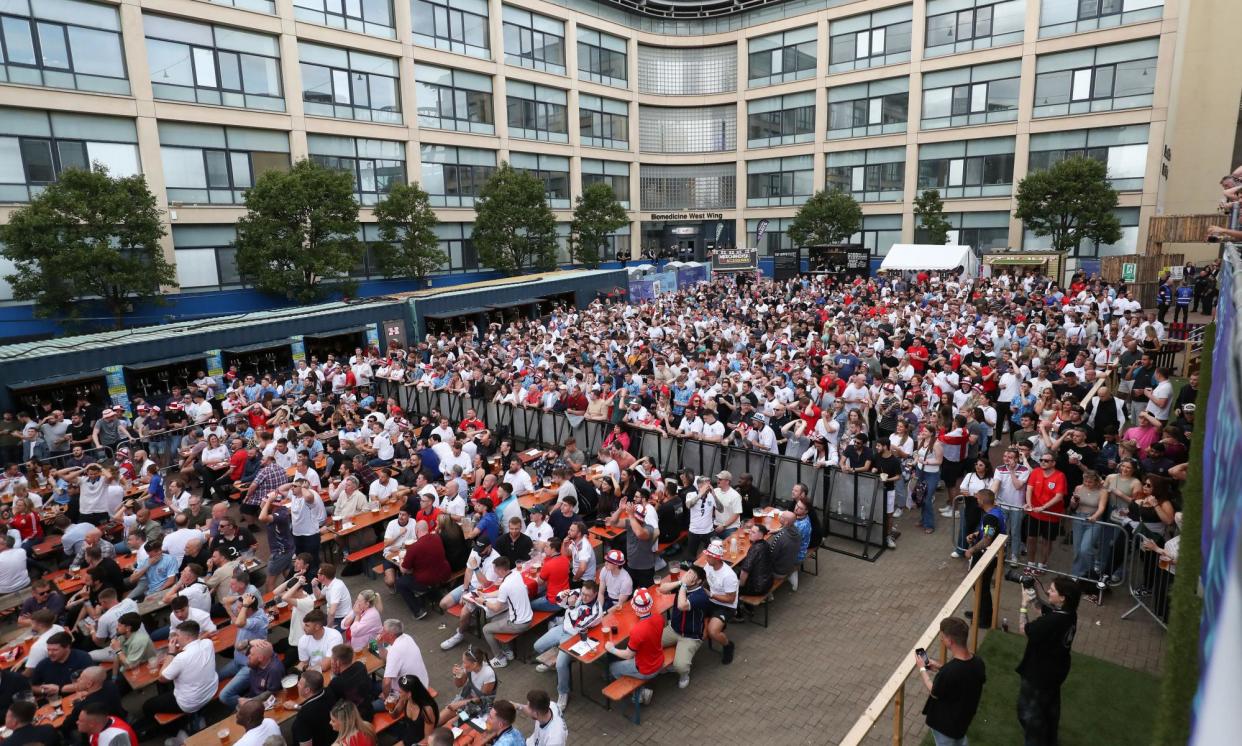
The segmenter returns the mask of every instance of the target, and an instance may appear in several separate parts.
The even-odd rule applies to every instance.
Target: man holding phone
[[[968,746],[966,733],[978,707],[986,677],[985,664],[981,659],[973,655],[968,646],[969,624],[956,617],[948,617],[940,622],[940,639],[948,652],[948,659],[942,662],[931,660],[921,647],[914,652],[922,681],[930,694],[922,712],[937,746]]]

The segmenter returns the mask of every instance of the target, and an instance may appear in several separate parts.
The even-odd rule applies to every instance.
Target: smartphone
[[[929,664],[929,659],[925,649],[923,648],[919,648],[915,650],[915,655],[919,658],[922,663],[923,667],[927,667]]]

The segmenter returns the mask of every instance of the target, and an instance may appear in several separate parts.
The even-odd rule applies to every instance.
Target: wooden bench
[[[807,574],[813,576],[818,576],[818,547],[813,546],[808,548],[807,554],[804,558],[802,564],[800,565],[800,569],[805,569],[805,563],[809,560],[813,561],[814,571],[806,570]]]
[[[782,577],[776,579],[767,594],[757,595],[744,595],[739,598],[740,603],[750,608],[756,612],[762,607],[763,612],[763,620],[761,624],[764,628],[768,628],[768,604],[776,590],[785,584],[786,578]]]
[[[395,723],[400,722],[400,718],[396,718],[385,709],[375,713],[372,719],[372,726],[376,734],[381,733],[391,728]],[[427,687],[428,694],[434,699],[437,696],[435,688]]]
[[[376,555],[382,553],[385,548],[385,544],[381,541],[350,553],[346,555],[344,564],[347,566],[352,563],[359,562]],[[370,566],[366,566],[364,569],[369,578],[374,578],[374,569]]]
[[[158,725],[163,726],[176,722],[187,716],[183,713],[155,713],[154,719]],[[217,690],[216,698],[217,700],[224,689],[232,680],[231,676],[230,678],[220,681]],[[190,714],[191,721],[200,716],[201,710],[191,715]]]
[[[662,542],[657,545],[657,554],[662,555],[672,547],[686,540],[689,532],[683,531],[675,538],[668,542]]]
[[[527,630],[523,632],[513,633],[499,633],[495,635],[496,640],[503,645],[510,645],[517,639],[528,632],[535,630],[537,626],[542,624],[554,616],[554,613],[549,611],[533,611],[531,623]],[[529,662],[529,658],[524,648],[520,659],[524,662]]]
[[[628,697],[633,705],[633,714],[630,719],[636,724],[641,724],[641,700],[639,694],[640,690],[650,681],[629,676],[622,676],[609,683],[603,690],[603,694],[609,702],[608,706],[610,710],[612,702],[622,703]],[[672,665],[675,656],[676,646],[672,646],[663,648],[664,664],[662,671]]]

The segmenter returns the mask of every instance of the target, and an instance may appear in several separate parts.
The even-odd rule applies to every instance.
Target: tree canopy
[[[816,192],[799,210],[785,232],[796,246],[804,246],[840,243],[861,229],[862,212],[854,198],[845,192],[833,189]]]
[[[473,243],[482,264],[506,274],[514,274],[529,268],[545,271],[556,268],[557,240],[555,218],[547,202],[543,183],[531,173],[515,169],[505,161],[484,185],[476,199],[476,216],[472,236]]]
[[[409,277],[423,280],[446,262],[448,257],[439,247],[434,229],[438,222],[425,191],[417,184],[396,184],[374,208],[381,238],[385,243],[378,248],[380,266],[386,277]]]
[[[1090,158],[1075,157],[1058,162],[1048,169],[1030,173],[1018,184],[1016,217],[1038,237],[1050,236],[1052,247],[1062,251],[1072,252],[1084,241],[1106,244],[1118,242],[1121,237],[1120,222],[1113,212],[1117,205],[1117,194],[1108,181],[1106,164]]]
[[[938,189],[923,190],[916,198],[913,207],[913,212],[919,221],[919,226],[927,232],[927,244],[945,245],[948,240],[948,235],[951,225],[945,217],[942,201]]]
[[[303,303],[321,299],[332,289],[351,293],[357,284],[349,279],[349,273],[361,256],[362,246],[357,237],[359,208],[354,196],[353,178],[351,173],[329,169],[304,158],[288,172],[270,171],[261,175],[247,192],[245,202],[248,212],[237,223],[237,265],[242,278],[264,292],[281,295]]]
[[[33,300],[37,316],[79,319],[84,307],[82,301],[98,297],[120,328],[135,299],[159,301],[162,286],[176,285],[175,269],[165,258],[161,241],[165,234],[157,202],[142,175],[112,178],[100,163],[91,170],[67,169],[28,205],[17,209],[0,229],[3,255],[15,264],[15,272],[6,277],[17,300]]]
[[[597,268],[601,259],[601,250],[605,246],[608,236],[628,223],[626,212],[616,197],[611,186],[602,182],[596,182],[584,188],[582,194],[577,198],[570,227],[570,243],[574,259],[589,268]]]

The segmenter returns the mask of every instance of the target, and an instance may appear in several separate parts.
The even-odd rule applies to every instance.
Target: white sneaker
[[[536,672],[541,673],[545,673],[553,669],[546,664],[542,663],[538,663],[535,668]]]
[[[515,659],[515,655],[514,651],[510,648],[511,649],[503,649],[503,656],[509,661],[513,661]]]
[[[557,706],[563,713],[566,708],[569,698],[569,693],[559,694],[557,701]]]
[[[459,630],[440,644],[441,650],[450,650],[462,642],[464,638],[464,636]]]
[[[639,692],[639,700],[641,704],[646,705],[651,702],[653,695],[653,689],[646,687],[642,687]]]
[[[955,550],[950,554],[950,558],[956,559],[960,558],[963,556],[962,552]]]
[[[947,506],[939,510],[939,514],[944,517],[948,518],[952,517],[953,512],[951,507]]]
[[[896,549],[897,545],[896,541],[891,535],[886,538],[886,547],[889,549]]]
[[[503,655],[501,655],[490,659],[489,664],[494,668],[502,668],[507,666],[510,660]]]
[[[902,508],[896,508],[892,514],[892,517],[895,519],[901,518],[904,512]]]
[[[678,687],[681,689],[687,688],[690,682],[690,677],[688,673],[679,677],[678,683]]]

